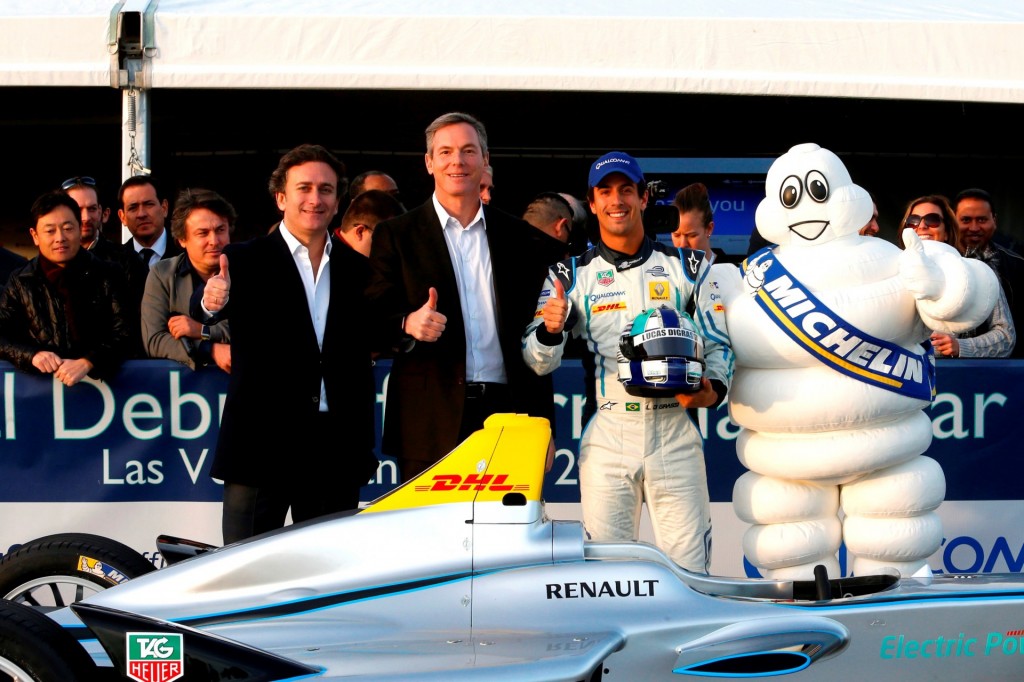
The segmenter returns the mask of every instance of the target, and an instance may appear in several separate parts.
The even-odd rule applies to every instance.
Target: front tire
[[[77,533],[64,533],[39,538],[0,559],[0,597],[45,611],[62,608],[103,590],[155,570],[154,566],[140,554],[122,543],[96,535]]]
[[[76,640],[59,625],[43,614],[30,607],[4,600],[0,602],[0,679],[10,679],[14,682],[90,682],[97,679],[98,672],[92,660]]]

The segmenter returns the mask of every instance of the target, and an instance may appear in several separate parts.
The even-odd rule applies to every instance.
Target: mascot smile
[[[923,455],[933,438],[931,420],[925,413],[935,395],[935,363],[928,340],[931,330],[956,332],[974,328],[987,318],[995,303],[998,285],[993,271],[981,261],[966,259],[945,243],[920,241],[912,229],[903,231],[905,251],[884,240],[857,234],[872,216],[872,198],[852,180],[839,157],[815,144],[800,144],[776,160],[768,171],[765,197],[756,210],[757,230],[772,246],[752,255],[723,286],[727,319],[737,362],[729,399],[730,417],[741,428],[736,454],[748,471],[734,485],[733,504],[739,519],[751,524],[743,539],[744,554],[766,577],[811,578],[815,564],[824,564],[831,575],[839,575],[837,552],[843,540],[853,560],[852,572],[861,576],[889,566],[907,575],[927,570],[927,560],[942,543],[942,525],[935,511],[945,497],[945,479],[938,463]]]

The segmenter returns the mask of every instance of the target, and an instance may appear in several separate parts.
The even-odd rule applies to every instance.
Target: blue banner
[[[26,375],[1,362],[0,415],[0,502],[72,502],[221,501],[221,486],[209,477],[228,376],[215,367],[195,372],[169,361],[129,361],[111,383],[88,382],[68,389],[50,377]],[[938,361],[938,395],[930,410],[935,438],[927,454],[940,462],[947,478],[947,501],[1021,500],[1021,465],[1012,439],[1024,402],[1024,364],[1013,361]],[[557,457],[545,485],[545,498],[551,502],[579,502],[577,456],[584,399],[583,373],[578,361],[568,361],[555,373]],[[699,410],[712,502],[730,502],[734,481],[744,472],[735,455],[736,428],[724,406],[712,411]],[[364,489],[362,499],[371,500],[399,483],[394,459],[383,456],[376,481]],[[383,419],[383,391],[391,364],[385,360],[377,364],[377,434]]]

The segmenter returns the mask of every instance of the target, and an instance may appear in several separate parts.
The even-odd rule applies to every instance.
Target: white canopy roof
[[[606,0],[310,0],[300,3],[260,0],[157,0],[150,86],[157,88],[306,88],[622,91],[1024,102],[1024,4],[1015,0],[701,0],[634,0],[629,3]],[[109,23],[114,3],[109,0],[7,0],[0,5],[0,85],[110,86]],[[145,9],[146,0],[128,0],[129,8]]]

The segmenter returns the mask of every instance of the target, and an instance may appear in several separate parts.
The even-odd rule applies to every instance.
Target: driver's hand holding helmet
[[[694,394],[710,387],[704,375],[703,341],[689,315],[663,305],[642,312],[625,327],[620,337],[618,359],[618,378],[630,395],[645,397],[669,397],[681,394]]]

